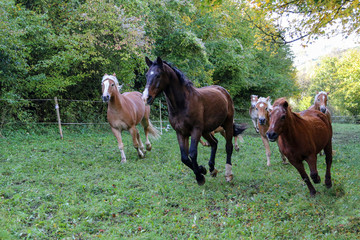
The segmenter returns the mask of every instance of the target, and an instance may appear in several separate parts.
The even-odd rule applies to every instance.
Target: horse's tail
[[[152,137],[157,138],[160,136],[160,132],[153,126],[150,120],[148,122],[149,124],[148,129],[149,133]]]
[[[233,136],[237,136],[244,132],[247,128],[247,124],[244,123],[240,124],[234,123],[233,126]]]

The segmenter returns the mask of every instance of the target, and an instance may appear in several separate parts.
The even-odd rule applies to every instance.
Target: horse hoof
[[[225,177],[227,182],[231,182],[233,179],[233,174],[226,176]]]
[[[217,168],[216,170],[215,168],[210,174],[211,177],[216,177],[218,172]]]
[[[239,152],[239,147],[235,147],[235,151]]]
[[[326,179],[325,184],[327,188],[331,188],[332,186],[332,181],[331,180],[327,180]]]
[[[121,163],[126,163],[127,159],[126,161],[126,158],[122,158],[121,161]]]
[[[197,182],[199,186],[201,186],[205,184],[205,178],[201,173],[200,175],[196,177]]]
[[[206,175],[207,171],[205,167],[201,165],[200,164],[199,169],[201,174]]]
[[[284,165],[288,165],[290,163],[283,161],[282,164]]]
[[[146,145],[146,149],[147,151],[151,151],[152,147],[152,145],[150,144],[148,145]]]
[[[310,192],[310,196],[313,197],[315,197],[317,193],[318,194],[320,193],[315,191],[314,192]]]

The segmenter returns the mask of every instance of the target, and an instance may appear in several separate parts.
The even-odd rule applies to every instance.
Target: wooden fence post
[[[162,136],[162,122],[161,109],[161,101],[159,98],[159,102],[160,116],[160,132]]]
[[[63,135],[62,131],[61,122],[59,110],[59,106],[58,104],[57,97],[54,97],[55,105],[55,106],[57,117],[59,128],[60,135],[61,139],[63,139]]]

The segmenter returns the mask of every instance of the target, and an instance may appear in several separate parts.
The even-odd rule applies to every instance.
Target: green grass
[[[330,190],[324,186],[325,164],[324,156],[318,157],[318,170],[323,182],[314,186],[320,194],[311,199],[308,189],[293,166],[282,164],[276,145],[271,143],[271,167],[266,166],[265,150],[259,137],[252,128],[247,130],[239,152],[233,154],[234,182],[228,183],[224,179],[225,163],[225,143],[221,135],[216,136],[220,142],[216,160],[216,167],[220,172],[217,178],[212,178],[207,174],[205,186],[197,186],[193,172],[182,164],[174,130],[164,132],[160,139],[152,140],[153,150],[147,154],[145,159],[138,159],[128,133],[123,134],[128,163],[122,165],[115,137],[108,128],[64,128],[64,140],[60,140],[55,127],[30,132],[22,131],[3,131],[4,138],[0,138],[0,239],[185,239],[358,239],[360,228],[360,166],[359,160],[360,152],[360,125],[334,124],[333,146],[336,152],[332,166],[333,186]],[[210,149],[199,145],[198,162],[207,166]]]

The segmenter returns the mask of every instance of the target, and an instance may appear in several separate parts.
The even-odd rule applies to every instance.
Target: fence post
[[[57,99],[57,97],[54,97],[55,105],[55,106],[57,117],[59,128],[60,136],[62,140],[63,138],[61,123],[60,115],[59,111],[59,107]]]
[[[159,98],[159,102],[160,116],[160,132],[162,136],[162,121],[161,108],[161,101]]]

